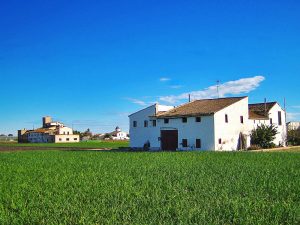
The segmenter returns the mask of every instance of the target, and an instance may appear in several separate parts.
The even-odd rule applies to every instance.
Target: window
[[[69,138],[66,138],[66,141],[69,141]]]
[[[187,118],[185,117],[182,118],[182,123],[187,123]]]
[[[148,127],[148,121],[146,119],[144,122],[144,127]]]
[[[199,123],[200,121],[201,123],[201,117],[196,117],[195,121]]]
[[[70,133],[71,132],[67,132],[68,136]]]
[[[228,116],[229,115],[225,114],[225,123],[228,123]]]
[[[137,121],[133,121],[133,127],[137,127]]]
[[[272,126],[273,123],[272,118],[270,118],[270,123]]]
[[[255,119],[254,121],[254,125],[256,123]]]
[[[188,147],[187,139],[182,139],[182,146],[184,147]]]
[[[201,139],[196,139],[196,148],[201,148]]]
[[[244,122],[244,120],[243,116],[240,116],[240,121],[243,125]]]
[[[77,138],[74,138],[75,141],[77,141]]]
[[[156,127],[156,120],[153,120],[152,123],[153,127]]]
[[[281,126],[282,124],[282,120],[281,111],[278,111],[278,125]]]
[[[164,123],[167,124],[169,123],[169,119],[165,118],[167,119],[164,119]]]
[[[220,137],[218,141],[220,145],[221,143],[222,145],[222,139]]]
[[[59,141],[62,141],[61,137],[60,139],[59,137]]]

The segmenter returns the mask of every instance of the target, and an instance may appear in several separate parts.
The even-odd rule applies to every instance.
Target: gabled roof
[[[157,118],[165,118],[180,117],[197,116],[206,115],[210,115],[215,113],[239,101],[247,97],[232,97],[230,98],[206,99],[200,100],[196,100],[192,102],[182,105],[163,113],[156,115]]]
[[[260,119],[265,120],[269,119],[269,111],[278,103],[276,102],[266,102],[268,103],[263,103],[249,104],[249,119]]]

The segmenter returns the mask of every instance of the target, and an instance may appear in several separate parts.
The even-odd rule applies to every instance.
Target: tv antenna
[[[216,84],[217,88],[217,95],[219,99],[220,97],[219,89],[220,87],[220,80],[218,80],[216,81],[217,85]]]

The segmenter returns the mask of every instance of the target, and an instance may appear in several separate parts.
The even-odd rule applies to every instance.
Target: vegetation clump
[[[300,127],[299,129],[295,129],[291,130],[288,131],[288,136],[287,140],[289,145],[295,145],[293,146],[300,145]]]
[[[258,125],[257,128],[252,131],[251,136],[251,145],[254,146],[258,146],[262,148],[274,148],[276,145],[272,142],[274,141],[277,134],[278,134],[277,127],[274,125],[273,124],[269,125],[261,124],[262,125]]]

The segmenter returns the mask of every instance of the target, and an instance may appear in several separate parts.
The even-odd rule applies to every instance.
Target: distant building
[[[24,129],[22,130],[18,130],[18,142],[23,143],[62,143],[79,142],[80,140],[79,135],[74,135],[73,133],[73,129],[68,127],[64,126],[64,124],[59,122],[53,122],[51,118],[52,117],[47,116],[43,118],[43,126],[40,128],[32,130],[28,130]]]
[[[113,140],[127,140],[129,139],[128,134],[128,133],[123,131],[117,126],[114,132],[108,134],[112,135],[111,136]]]
[[[287,125],[287,129],[290,130],[295,130],[300,129],[300,122],[292,121],[294,122],[288,122]]]

